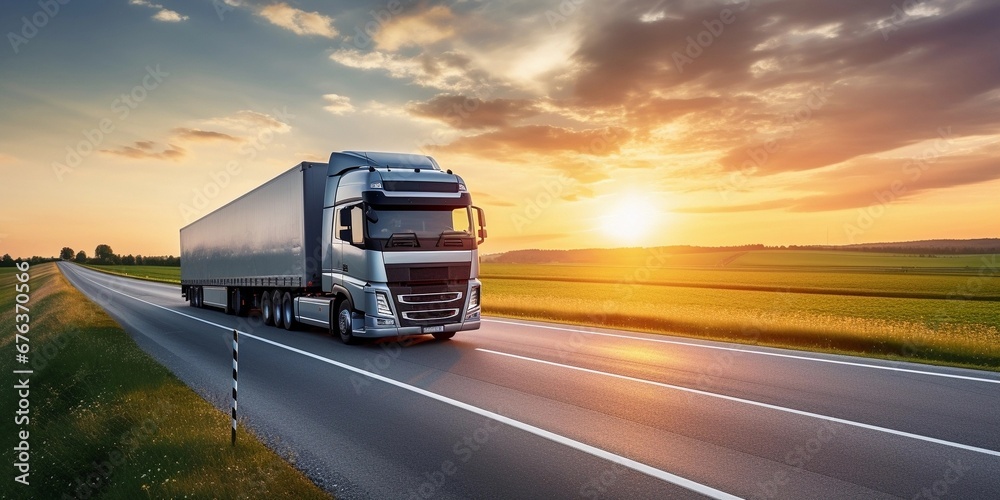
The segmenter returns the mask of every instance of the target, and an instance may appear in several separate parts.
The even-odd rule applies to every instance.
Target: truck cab
[[[322,289],[337,298],[336,316],[330,318],[331,326],[344,342],[352,343],[361,338],[430,334],[439,339],[451,338],[457,331],[480,328],[480,292],[478,246],[486,239],[485,218],[482,208],[474,207],[464,180],[450,171],[443,171],[429,156],[348,151],[333,153],[330,158],[323,213]]]

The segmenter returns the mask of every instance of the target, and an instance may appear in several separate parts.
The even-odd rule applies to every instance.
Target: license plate
[[[440,333],[444,331],[444,327],[442,326],[429,326],[423,328],[423,332],[426,333]]]

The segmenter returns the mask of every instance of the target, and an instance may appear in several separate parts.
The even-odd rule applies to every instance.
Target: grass
[[[970,367],[1000,371],[1000,309],[995,302],[861,297],[656,286],[635,284],[618,286],[594,283],[527,281],[516,279],[484,279],[483,307],[486,314],[671,334],[752,344]]]
[[[86,267],[111,274],[125,276],[159,282],[174,284],[180,284],[180,268],[168,266],[144,266],[122,265],[87,265]]]
[[[4,495],[27,498],[239,498],[249,493],[262,497],[329,498],[327,494],[241,427],[236,448],[230,446],[229,416],[211,406],[140,349],[106,313],[66,282],[53,263],[30,268],[30,354],[34,371],[30,379],[30,426],[31,468],[30,487],[11,482]],[[14,271],[0,270],[0,321],[3,326],[3,374],[26,365],[14,365]],[[19,429],[10,418],[4,418],[0,433],[9,440]],[[16,391],[5,390],[2,397],[4,409],[18,406]]]

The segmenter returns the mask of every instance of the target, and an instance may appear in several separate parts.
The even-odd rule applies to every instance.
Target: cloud
[[[411,15],[394,17],[384,24],[374,37],[377,47],[382,50],[394,52],[404,47],[415,46],[427,46],[454,36],[455,16],[447,6],[438,5]]]
[[[165,22],[179,22],[188,20],[189,17],[172,10],[166,8],[162,5],[151,2],[147,0],[130,0],[129,4],[146,7],[159,10],[152,17],[154,20]]]
[[[342,48],[329,55],[331,60],[344,66],[369,71],[384,71],[392,78],[408,80],[412,83],[422,86],[455,92],[471,91],[493,83],[492,79],[486,72],[474,67],[468,57],[457,51],[446,51],[438,53],[423,53],[413,56],[405,56],[376,50],[365,52],[356,49]]]
[[[185,156],[186,152],[183,148],[170,144],[158,151],[156,149],[156,143],[149,141],[137,141],[131,146],[124,146],[117,149],[102,149],[100,152],[112,155],[133,159],[177,160]]]
[[[235,142],[240,142],[240,139],[231,135],[220,132],[203,130],[192,128],[176,128],[172,131],[177,137],[196,141],[206,141],[219,140]]]
[[[588,155],[603,156],[620,150],[621,141],[629,137],[629,132],[621,128],[588,129],[579,131],[548,125],[526,125],[505,128],[476,135],[462,137],[444,146],[431,146],[431,149],[440,149],[448,152],[476,154],[483,156],[489,156],[509,154],[569,152]]]
[[[341,115],[349,113],[355,110],[354,106],[350,102],[350,98],[336,94],[325,94],[323,97],[327,104],[323,109],[335,115]]]
[[[476,97],[452,94],[442,94],[424,102],[410,102],[405,109],[412,115],[439,120],[457,129],[474,129],[507,126],[510,122],[536,115],[541,112],[534,102],[526,99],[497,99],[485,101]]]
[[[286,133],[291,130],[291,126],[276,117],[271,115],[250,110],[241,110],[232,115],[206,120],[206,124],[223,127],[245,133],[249,133],[258,134],[268,130],[275,133]]]
[[[335,38],[338,34],[333,25],[333,18],[316,12],[307,12],[293,7],[283,2],[265,6],[258,11],[259,15],[275,25],[286,29],[303,36],[319,36],[329,38]]]

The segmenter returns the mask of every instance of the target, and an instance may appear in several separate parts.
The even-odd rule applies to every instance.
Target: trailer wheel
[[[203,292],[202,287],[194,287],[195,297],[195,308],[203,308]]]
[[[282,317],[282,324],[286,330],[292,331],[296,327],[296,323],[294,315],[294,305],[292,297],[289,292],[285,292],[282,298],[281,307],[280,309]]]
[[[233,305],[234,313],[237,317],[241,317],[247,315],[247,309],[243,303],[243,294],[241,288],[236,287],[234,291],[233,296]]]
[[[264,325],[274,325],[274,319],[272,314],[271,301],[270,293],[266,291],[262,295],[261,300],[261,304],[260,308],[263,319]]]
[[[283,319],[281,311],[282,307],[282,293],[278,290],[273,290],[271,293],[271,313],[275,327],[283,327]]]
[[[193,287],[188,287],[186,292],[190,307],[196,307],[196,302],[195,291],[194,293],[195,288]]]
[[[235,314],[234,297],[233,289],[226,287],[226,305],[224,309],[226,315],[231,315]]]
[[[359,343],[359,339],[353,335],[352,322],[352,308],[349,300],[345,298],[341,301],[337,311],[336,322],[336,327],[341,340],[348,345],[354,345]]]

